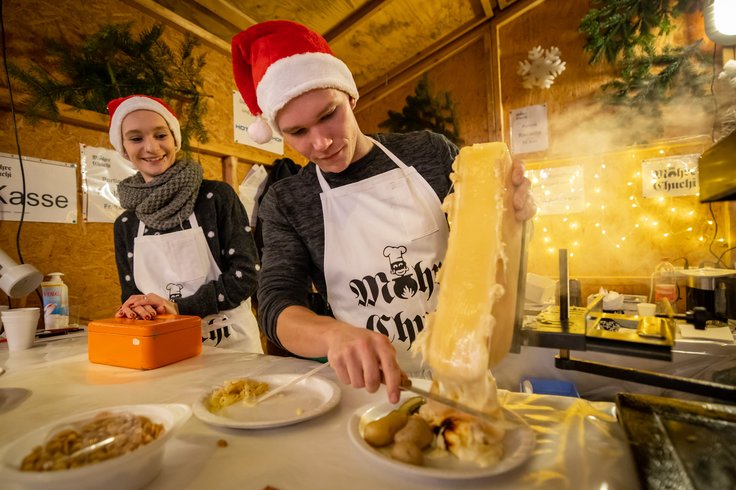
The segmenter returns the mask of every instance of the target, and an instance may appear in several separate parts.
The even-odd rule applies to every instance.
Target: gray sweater
[[[191,296],[176,299],[180,314],[193,315],[202,317],[237,307],[241,302],[254,294],[257,287],[257,253],[245,210],[237,195],[229,184],[219,181],[203,180],[195,203],[194,214],[205,235],[210,251],[222,274],[216,281],[211,281],[203,285]],[[139,220],[133,211],[128,210],[121,214],[114,223],[115,255],[121,287],[121,302],[125,301],[131,294],[145,294],[137,288],[133,277],[134,241],[138,231]],[[182,229],[177,227],[169,230],[156,230],[146,227],[143,235],[170,233]],[[185,229],[190,229],[190,222],[186,219],[182,224]]]
[[[315,170],[315,164],[311,162],[297,174],[274,183],[267,193],[259,209],[259,215],[263,222],[263,239],[264,245],[258,294],[259,323],[264,334],[273,342],[283,347],[276,335],[276,322],[281,312],[289,306],[308,306],[307,298],[312,282],[326,302],[327,295],[324,271],[324,224],[320,196],[321,190]],[[381,134],[373,136],[406,164],[415,168],[434,190],[441,202],[451,189],[449,177],[452,163],[459,149],[443,136],[426,131],[404,134]],[[370,152],[340,173],[322,173],[332,189],[369,178],[397,167],[375,144]]]

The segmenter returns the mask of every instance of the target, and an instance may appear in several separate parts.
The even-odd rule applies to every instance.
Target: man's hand
[[[282,345],[291,352],[304,357],[327,357],[339,380],[356,388],[364,388],[371,393],[377,391],[381,383],[385,383],[390,403],[398,403],[400,392],[399,385],[403,374],[398,364],[394,347],[386,336],[363,328],[359,328],[331,317],[319,315],[304,307],[292,305],[284,309],[278,318],[277,335]]]
[[[375,393],[383,382],[386,386],[389,402],[398,403],[400,394],[400,384],[402,377],[406,377],[401,370],[397,362],[395,349],[387,337],[379,333],[345,324],[341,324],[331,331],[327,338],[327,344],[328,348],[327,357],[341,382],[351,385],[356,388],[364,388],[370,393]]]
[[[516,218],[520,221],[525,221],[530,219],[536,214],[537,208],[530,190],[531,186],[530,180],[524,176],[524,167],[520,160],[514,160],[511,172],[511,181],[514,186],[514,191],[513,202]]]

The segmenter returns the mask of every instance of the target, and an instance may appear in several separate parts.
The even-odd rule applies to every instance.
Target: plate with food
[[[504,409],[504,420],[491,430],[498,439],[497,443],[476,447],[464,444],[468,439],[467,434],[478,429],[472,424],[464,425],[445,422],[438,425],[425,419],[425,410],[418,410],[425,402],[424,398],[404,392],[399,405],[392,405],[387,402],[363,406],[354,412],[348,423],[349,438],[359,450],[377,462],[406,474],[433,479],[454,480],[476,479],[502,474],[519,466],[531,456],[535,446],[535,433],[516,413]]]
[[[260,403],[255,403],[258,398],[300,376],[300,374],[271,374],[250,378],[246,377],[228,380],[204,394],[193,404],[193,412],[196,417],[205,422],[217,426],[241,429],[263,429],[290,425],[314,418],[334,408],[340,402],[341,392],[338,386],[333,382],[318,376],[312,376],[302,380]]]
[[[165,444],[191,415],[191,408],[182,404],[121,405],[66,417],[32,431],[6,446],[1,459],[4,488],[77,490],[104,488],[108,490],[132,488],[141,488],[156,477],[162,468]]]

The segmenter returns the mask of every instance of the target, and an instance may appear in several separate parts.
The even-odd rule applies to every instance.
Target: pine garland
[[[454,106],[449,92],[443,92],[434,97],[430,94],[428,77],[425,73],[418,83],[414,94],[406,97],[406,104],[401,112],[389,111],[387,119],[379,123],[379,127],[387,129],[392,132],[402,133],[420,130],[428,130],[445,135],[450,141],[459,146],[464,142],[459,136],[459,128],[456,118]]]
[[[658,51],[654,42],[660,37],[670,33],[673,18],[684,13],[692,13],[702,9],[704,0],[592,0],[599,8],[592,8],[581,21],[579,30],[587,36],[584,50],[590,53],[589,64],[603,61],[616,65],[621,69],[620,78],[603,85],[602,90],[607,96],[609,103],[629,106],[655,117],[661,115],[661,107],[672,98],[684,96],[703,97],[707,95],[708,71],[711,61],[699,49],[702,39],[686,46],[668,46]]]
[[[10,75],[22,84],[29,95],[27,114],[32,121],[43,115],[57,121],[60,114],[56,103],[63,103],[78,108],[107,114],[106,103],[112,99],[137,93],[159,97],[171,105],[177,113],[182,124],[182,147],[186,149],[191,136],[204,143],[209,140],[202,118],[206,113],[207,95],[202,92],[204,81],[200,73],[205,64],[205,55],[195,56],[193,52],[200,42],[188,34],[175,52],[161,38],[165,28],[159,24],[140,32],[136,38],[131,31],[132,23],[105,25],[77,45],[61,39],[44,38],[43,42],[53,66],[43,67],[33,62],[26,70],[13,63],[8,63]]]

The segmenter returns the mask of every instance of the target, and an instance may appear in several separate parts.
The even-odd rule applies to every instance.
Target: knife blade
[[[522,334],[524,320],[525,294],[526,284],[527,258],[527,253],[528,243],[530,239],[530,228],[527,222],[523,222],[521,234],[519,270],[518,272],[515,311],[512,340],[509,352],[520,353],[523,342],[523,332]]]
[[[273,390],[269,391],[262,396],[253,401],[252,405],[258,404],[271,397],[304,380],[312,376],[323,369],[329,366],[329,362],[320,365],[282,385],[277,387]]]
[[[488,422],[496,424],[500,421],[489,414],[438,394],[429,392],[409,384],[402,384],[400,389],[411,392],[452,408]]]

